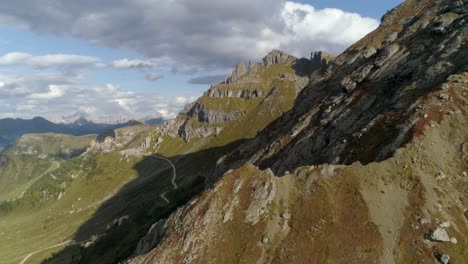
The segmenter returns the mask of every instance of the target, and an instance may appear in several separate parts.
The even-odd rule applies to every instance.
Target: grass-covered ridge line
[[[79,155],[87,148],[92,140],[96,139],[96,135],[75,136],[60,134],[46,133],[44,134],[29,134],[22,137],[15,142],[15,148],[19,151],[34,154],[45,154],[45,155],[57,158],[67,158]]]
[[[95,135],[82,136],[78,137],[66,135],[49,133],[45,134],[33,134],[25,135],[19,139],[11,146],[0,154],[3,161],[0,167],[0,201],[4,200],[15,199],[22,196],[27,189],[35,182],[47,173],[57,168],[62,161],[75,157],[84,152],[89,145],[91,141],[95,139]]]

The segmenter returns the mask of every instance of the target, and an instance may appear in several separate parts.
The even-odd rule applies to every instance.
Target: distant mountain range
[[[96,123],[88,120],[82,117],[68,123],[55,123],[41,117],[36,117],[30,120],[17,118],[15,119],[12,118],[0,119],[0,150],[5,148],[11,143],[25,134],[38,133],[58,133],[78,136],[90,134],[100,134],[107,130],[115,129],[123,127],[141,124],[146,124],[151,125],[162,124],[165,120],[161,118],[148,119],[142,122],[131,120],[120,123],[115,123],[111,124],[107,123]]]
[[[97,124],[104,124],[111,125],[127,123],[127,122],[135,120],[141,121],[142,123],[149,124],[153,124],[156,119],[156,124],[162,124],[165,120],[164,118],[152,116],[140,117],[131,116],[127,115],[103,116],[96,116],[81,112],[79,112],[72,115],[65,116],[57,115],[53,115],[45,117],[49,121],[56,124],[71,124],[84,119],[90,122]]]

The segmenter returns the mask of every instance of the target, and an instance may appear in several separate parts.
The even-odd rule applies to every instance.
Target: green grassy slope
[[[4,161],[2,166],[0,166],[0,201],[17,198],[30,186],[42,176],[48,172],[58,168],[60,162],[71,157],[81,154],[95,137],[93,135],[77,137],[67,135],[55,134],[33,134],[26,135],[16,141],[15,144],[0,154]]]
[[[0,209],[0,235],[4,242],[0,243],[0,263],[18,263],[22,257],[33,251],[63,242],[72,238],[83,222],[92,217],[97,208],[114,194],[118,192],[122,185],[134,178],[136,174],[132,167],[136,160],[125,160],[119,161],[115,154],[101,154],[86,161],[77,158],[63,162],[59,168],[44,176],[30,187],[22,198],[8,203],[3,203]],[[29,263],[39,263],[38,259],[33,258]],[[101,223],[105,227],[108,223]],[[112,166],[115,170],[109,170]]]

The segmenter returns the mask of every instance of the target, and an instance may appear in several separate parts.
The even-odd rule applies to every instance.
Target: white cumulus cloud
[[[38,99],[51,99],[63,96],[65,93],[65,87],[63,87],[59,85],[50,84],[48,87],[48,91],[45,93],[34,93],[30,95],[29,94],[29,98]]]
[[[111,63],[111,67],[115,68],[116,69],[152,69],[156,67],[156,64],[150,61],[144,60],[136,60],[138,59],[132,60],[126,59],[122,59],[120,60],[116,60]]]
[[[10,52],[0,56],[0,66],[6,66],[19,65],[37,68],[55,68],[59,67],[64,68],[73,68],[77,69],[82,68],[110,68],[120,70],[138,69],[143,70],[153,69],[157,67],[156,62],[151,60],[131,59],[126,58],[113,61],[109,63],[104,63],[100,58],[73,54],[49,54],[36,56],[28,53],[20,52]]]
[[[378,26],[379,22],[373,19],[335,9],[316,10],[312,5],[282,0],[199,0],[157,1],[141,0],[89,1],[54,1],[54,5],[45,5],[42,1],[24,0],[15,2],[7,1],[0,2],[0,20],[0,24],[13,24],[36,32],[69,35],[89,41],[93,43],[136,52],[148,58],[168,58],[175,72],[193,72],[199,69],[211,70],[234,65],[241,59],[259,59],[272,49],[278,48],[299,56],[308,56],[313,50],[322,50],[337,54]],[[153,68],[152,63],[134,60],[121,60],[113,63],[114,68]]]
[[[315,50],[327,50],[333,53],[337,53],[357,41],[371,31],[377,28],[380,23],[375,20],[370,18],[366,18],[354,13],[348,13],[338,9],[328,9],[317,10],[311,5],[295,3],[296,2],[286,2],[280,14],[285,26],[284,31],[285,35],[278,39],[283,47],[290,47],[292,53],[305,54],[307,48]]]
[[[4,66],[13,65],[24,65],[32,67],[40,68],[59,67],[95,67],[100,65],[100,60],[94,57],[77,55],[71,54],[50,54],[39,56],[35,56],[27,53],[15,52],[7,53],[0,57],[0,65]]]

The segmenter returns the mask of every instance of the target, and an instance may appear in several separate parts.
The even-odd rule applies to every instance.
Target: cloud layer
[[[334,9],[315,10],[312,6],[283,0],[240,0],[236,1],[226,0],[119,0],[87,1],[55,0],[43,1],[24,0],[20,1],[0,3],[0,24],[11,24],[20,25],[36,32],[44,32],[62,35],[70,35],[106,46],[135,51],[148,57],[157,58],[167,57],[173,62],[174,72],[191,72],[194,68],[213,69],[221,67],[229,67],[241,59],[258,59],[274,48],[283,49],[296,55],[305,55],[314,50],[323,50],[333,53],[338,53],[378,26],[378,21]]]
[[[87,82],[85,77],[80,75],[72,76],[65,76],[55,73],[43,72],[30,75],[11,76],[0,73],[0,118],[11,117],[22,117],[29,118],[35,116],[49,116],[55,114],[59,114],[63,116],[73,115],[78,112],[92,117],[113,116],[142,117],[148,116],[170,118],[174,117],[186,103],[196,99],[192,96],[179,96],[175,97],[165,96],[156,93],[130,92],[124,91],[116,85],[108,84],[103,87],[97,87]]]
[[[0,66],[19,65],[23,65],[38,68],[61,67],[79,68],[84,67],[97,67],[101,65],[100,59],[93,57],[70,54],[51,54],[40,56],[34,56],[30,54],[26,53],[18,52],[10,52],[0,57]]]
[[[113,61],[111,65],[113,69],[154,69],[157,65],[153,62],[145,60],[133,60],[125,59],[121,59],[119,60]]]
[[[100,58],[73,54],[51,54],[36,56],[28,53],[20,52],[10,52],[0,56],[0,66],[11,66],[15,65],[26,66],[36,68],[64,68],[68,69],[99,68],[110,68],[118,70],[127,70],[131,69],[146,70],[151,70],[157,68],[158,64],[155,60],[128,59],[126,58],[113,61],[109,63],[104,63]]]

